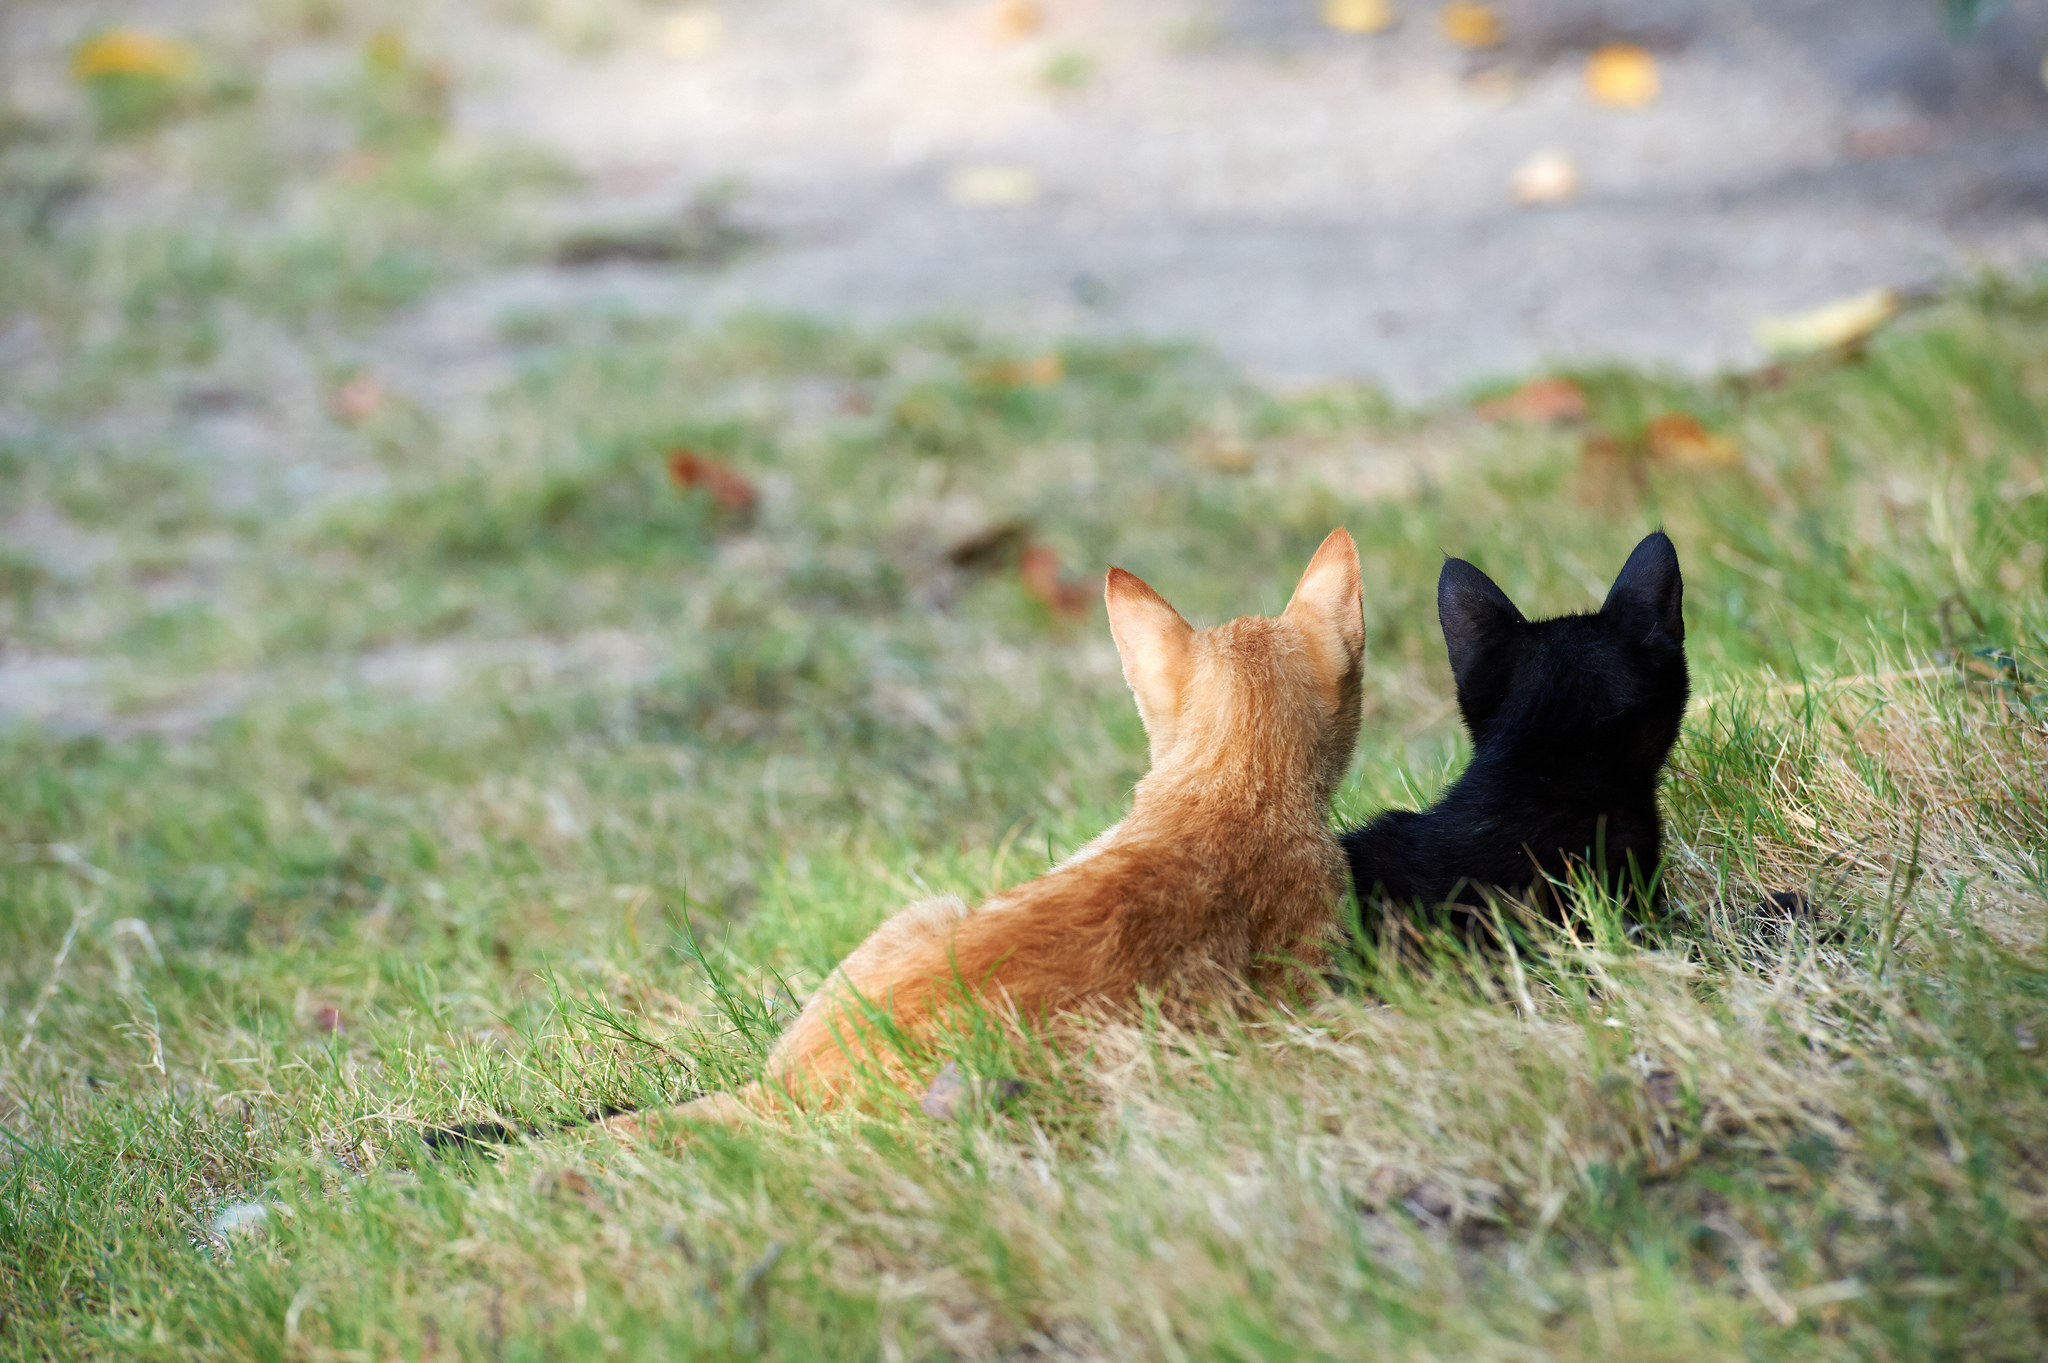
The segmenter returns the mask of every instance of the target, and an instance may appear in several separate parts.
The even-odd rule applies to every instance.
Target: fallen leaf
[[[1597,430],[1588,433],[1583,443],[1577,493],[1580,503],[1591,506],[1603,506],[1639,498],[1647,489],[1647,471],[1642,449],[1607,431]]]
[[[359,149],[345,155],[338,160],[335,166],[336,177],[345,181],[355,182],[373,179],[387,167],[391,159],[388,152]]]
[[[1461,80],[1462,88],[1470,94],[1490,104],[1503,107],[1512,104],[1520,97],[1522,84],[1515,72],[1503,66],[1483,66],[1468,71]]]
[[[1040,183],[1036,172],[1027,167],[1011,165],[983,165],[959,168],[948,178],[947,195],[956,204],[975,207],[1010,207],[1033,203],[1040,195]]]
[[[1198,440],[1195,449],[1196,458],[1204,467],[1220,473],[1243,475],[1251,473],[1255,465],[1254,450],[1249,442],[1237,435],[1219,434]]]
[[[1513,173],[1510,184],[1514,199],[1520,204],[1534,206],[1563,202],[1576,196],[1580,185],[1579,171],[1573,159],[1562,151],[1551,150],[1537,153],[1520,164]]]
[[[683,490],[702,490],[724,511],[737,515],[749,515],[755,510],[758,500],[757,491],[747,479],[726,465],[684,448],[678,448],[668,455],[668,468],[672,482]]]
[[[385,395],[381,381],[371,374],[363,373],[350,378],[333,396],[333,410],[338,419],[349,426],[360,425],[375,417],[383,406]]]
[[[1883,159],[1917,154],[1931,149],[1936,141],[1935,128],[1929,123],[1917,120],[1849,130],[1843,136],[1843,149],[1848,158],[1862,160]]]
[[[1019,576],[1027,591],[1056,615],[1065,618],[1077,618],[1088,613],[1092,601],[1102,593],[1101,581],[1075,583],[1062,580],[1059,557],[1052,548],[1041,543],[1032,543],[1023,550],[1018,567]]]
[[[1063,358],[1056,353],[1048,353],[1021,361],[998,362],[981,368],[975,376],[979,382],[992,386],[1017,388],[1026,387],[1048,387],[1060,383],[1065,377]]]
[[[1589,56],[1585,72],[1585,84],[1590,97],[1597,102],[1617,107],[1638,108],[1653,103],[1660,93],[1661,83],[1658,65],[1654,56],[1642,47],[1625,43],[1610,43],[1599,48]]]
[[[315,1014],[314,1023],[317,1030],[325,1034],[333,1034],[345,1031],[345,1024],[339,1011],[335,1006],[322,1006]]]
[[[957,540],[946,551],[947,561],[955,567],[971,571],[992,571],[1018,563],[1035,529],[1029,520],[1018,519],[997,523]]]
[[[1760,346],[1776,356],[1793,356],[1847,348],[1865,339],[1899,313],[1902,299],[1891,289],[1876,289],[1800,313],[1761,320],[1754,331]]]
[[[565,1169],[545,1174],[537,1181],[540,1189],[557,1196],[566,1195],[580,1202],[593,1213],[602,1214],[606,1209],[602,1195],[591,1179],[577,1170]]]
[[[700,193],[673,219],[634,226],[591,229],[568,236],[555,249],[554,260],[563,266],[580,267],[624,261],[647,264],[677,263],[704,266],[720,265],[757,243],[760,234],[735,220],[726,194]]]
[[[1673,467],[1701,471],[1732,468],[1740,464],[1740,449],[1731,438],[1710,431],[1696,418],[1687,413],[1673,412],[1661,415],[1650,422],[1644,434],[1649,457],[1655,462]]]
[[[683,10],[663,20],[655,31],[655,46],[661,54],[673,60],[686,61],[707,56],[718,47],[724,36],[723,19],[709,7],[695,6]]]
[[[1530,380],[1508,395],[1479,404],[1475,411],[1485,420],[1497,422],[1564,423],[1583,419],[1588,413],[1588,400],[1580,386],[1568,378],[1549,376]]]
[[[1442,32],[1452,43],[1469,48],[1486,48],[1499,45],[1503,37],[1499,17],[1493,6],[1471,0],[1454,0],[1439,9],[1438,20]]]
[[[1355,34],[1369,34],[1384,31],[1396,22],[1397,12],[1390,0],[1324,0],[1321,13],[1323,21],[1327,26],[1341,32]]]
[[[997,37],[1003,42],[1018,42],[1035,34],[1044,26],[1045,14],[1043,6],[1035,0],[1001,0],[995,7],[993,21]]]
[[[408,53],[403,34],[396,29],[387,27],[374,31],[365,42],[363,52],[365,64],[371,69],[385,75],[397,75],[402,73],[406,65]]]
[[[71,70],[74,77],[82,81],[115,76],[138,76],[177,80],[190,73],[196,62],[196,54],[190,46],[176,39],[137,28],[117,28],[102,32],[86,40],[74,51]]]

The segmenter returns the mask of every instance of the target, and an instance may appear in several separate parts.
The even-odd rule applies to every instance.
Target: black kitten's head
[[[1677,738],[1688,695],[1680,566],[1670,538],[1657,531],[1638,543],[1598,612],[1530,622],[1486,575],[1464,560],[1448,559],[1439,582],[1439,611],[1463,717],[1479,752],[1544,765],[1556,773],[1584,772],[1590,781],[1656,774]]]

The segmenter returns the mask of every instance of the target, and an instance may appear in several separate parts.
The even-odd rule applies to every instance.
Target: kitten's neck
[[[1655,798],[1664,763],[1649,767],[1612,765],[1594,766],[1562,758],[1556,753],[1521,753],[1481,745],[1458,784],[1500,781],[1510,783],[1512,788],[1560,801],[1561,812],[1608,806],[1620,801]]]
[[[1332,792],[1322,789],[1322,781],[1300,775],[1298,758],[1263,763],[1244,760],[1239,749],[1239,760],[1227,761],[1214,757],[1170,761],[1149,771],[1134,790],[1131,818],[1149,822],[1155,819],[1171,820],[1191,817],[1233,819],[1255,824],[1303,819],[1320,821],[1326,816]]]

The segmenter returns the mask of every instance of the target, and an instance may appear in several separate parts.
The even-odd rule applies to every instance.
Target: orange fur
[[[1052,871],[971,908],[955,897],[927,900],[897,913],[866,939],[813,996],[770,1054],[759,1083],[685,1106],[686,1113],[725,1121],[786,1102],[820,1108],[846,1101],[864,1065],[879,1066],[914,1091],[918,1083],[872,1033],[880,1016],[912,1036],[927,1034],[963,989],[982,994],[1022,1025],[1042,1025],[1064,1013],[1112,1010],[1151,990],[1170,1004],[1192,1002],[1244,986],[1267,991],[1286,982],[1289,971],[1321,964],[1347,870],[1326,815],[1357,738],[1364,635],[1357,549],[1341,528],[1319,548],[1282,616],[1242,618],[1197,632],[1140,579],[1113,567],[1104,588],[1112,629],[1147,731],[1152,760],[1127,817]]]

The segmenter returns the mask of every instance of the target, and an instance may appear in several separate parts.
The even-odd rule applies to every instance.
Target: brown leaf
[[[601,1192],[589,1177],[574,1169],[562,1169],[543,1175],[539,1181],[540,1189],[556,1196],[566,1196],[580,1202],[593,1213],[602,1214],[606,1209]]]
[[[337,1007],[329,1005],[320,1007],[315,1014],[314,1023],[317,1029],[324,1034],[335,1034],[345,1031],[345,1023]]]
[[[1531,380],[1507,396],[1480,404],[1475,410],[1483,419],[1496,422],[1566,423],[1583,419],[1588,413],[1588,400],[1582,388],[1568,378],[1550,376]]]
[[[1058,354],[1049,353],[1021,361],[999,362],[985,366],[974,376],[981,382],[990,386],[1015,388],[1032,387],[1049,387],[1062,381],[1065,376],[1063,360]]]
[[[387,167],[391,158],[387,152],[364,149],[358,149],[343,156],[334,166],[334,172],[338,179],[351,182],[367,181],[376,178]]]
[[[353,426],[363,424],[377,415],[383,405],[385,395],[383,385],[374,375],[363,373],[352,378],[334,393],[332,404],[335,416],[345,424]]]
[[[1017,564],[1029,543],[1034,527],[1029,520],[1017,519],[993,524],[955,541],[946,551],[947,561],[955,567],[971,571],[990,572]]]
[[[1219,473],[1242,475],[1251,473],[1255,465],[1255,453],[1252,445],[1240,436],[1228,434],[1215,434],[1196,440],[1193,453],[1202,466]]]
[[[756,489],[746,478],[724,464],[684,448],[677,448],[667,457],[671,480],[680,489],[705,491],[723,511],[736,515],[749,515],[755,510],[758,500]]]
[[[1044,544],[1032,543],[1024,549],[1018,568],[1019,575],[1027,591],[1056,615],[1065,618],[1077,618],[1088,613],[1092,601],[1102,593],[1102,581],[1075,583],[1062,580],[1060,562],[1056,551]]]
[[[1647,475],[1644,451],[1640,445],[1626,441],[1608,431],[1596,430],[1587,434],[1582,447],[1578,494],[1581,503],[1590,506],[1604,506],[1634,501],[1647,490]]]
[[[1681,412],[1670,412],[1657,417],[1646,427],[1645,440],[1649,456],[1654,462],[1676,468],[1699,470],[1718,470],[1736,467],[1741,463],[1740,449],[1732,439],[1710,431],[1692,415]]]
[[[1843,151],[1849,158],[1859,160],[1882,159],[1915,155],[1932,149],[1937,139],[1934,126],[1921,120],[1868,128],[1852,128],[1843,135]]]

